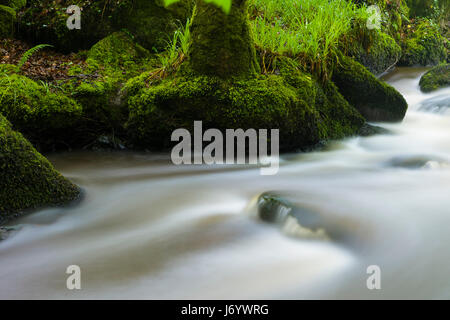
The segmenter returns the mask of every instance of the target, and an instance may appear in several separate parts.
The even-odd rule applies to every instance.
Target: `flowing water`
[[[277,176],[261,176],[259,169],[245,167],[173,166],[165,154],[113,153],[71,153],[54,155],[49,158],[61,172],[85,189],[85,199],[73,208],[43,210],[18,221],[20,229],[0,244],[0,298],[114,298],[159,299],[182,298],[204,299],[233,298],[450,298],[450,125],[450,87],[427,95],[420,92],[418,82],[425,69],[398,69],[385,78],[404,95],[410,105],[407,115],[401,124],[382,124],[390,133],[366,138],[358,137],[334,143],[323,152],[283,155],[280,170]],[[259,221],[256,212],[257,196],[270,191],[284,197],[299,207],[308,207],[323,218],[324,228],[337,228],[346,235],[345,240],[338,241],[302,232],[293,232],[295,225],[282,228]],[[68,265],[80,265],[82,289],[70,291],[66,287]],[[381,290],[367,290],[367,268],[377,264],[381,270]],[[325,224],[330,218],[335,224]]]

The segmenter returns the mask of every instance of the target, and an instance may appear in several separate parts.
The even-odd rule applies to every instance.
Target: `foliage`
[[[352,21],[359,19],[366,21],[367,13],[363,8],[358,8],[353,4],[344,0],[304,0],[300,1],[284,0],[252,0],[252,19],[251,23],[253,34],[256,44],[264,50],[273,53],[294,57],[314,74],[321,78],[327,79],[336,60],[336,51],[343,35],[349,32],[352,27]]]
[[[17,69],[20,70],[21,70],[23,66],[28,60],[32,55],[38,51],[48,47],[53,47],[52,45],[46,44],[39,44],[26,51],[21,58],[17,65]]]

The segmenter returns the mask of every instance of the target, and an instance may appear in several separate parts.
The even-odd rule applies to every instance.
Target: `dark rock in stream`
[[[310,238],[328,238],[324,230],[324,222],[318,213],[305,207],[301,207],[294,205],[287,200],[277,195],[266,193],[259,197],[258,202],[258,216],[262,221],[279,225],[290,235],[300,235],[303,237],[307,235]]]
[[[382,127],[376,126],[366,123],[360,128],[359,133],[359,135],[365,137],[367,137],[380,134],[388,134],[392,133],[388,130]]]
[[[447,163],[447,161],[438,157],[431,156],[427,155],[406,155],[402,156],[394,157],[386,163],[388,166],[402,168],[413,169],[417,169],[424,168],[428,163],[432,162],[436,163],[441,164]]]

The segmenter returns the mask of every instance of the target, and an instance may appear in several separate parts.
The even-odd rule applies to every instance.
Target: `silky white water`
[[[6,240],[0,242],[0,299],[65,299],[187,299],[370,298],[450,298],[450,131],[450,87],[427,95],[420,92],[418,84],[423,69],[399,69],[386,79],[404,95],[410,106],[405,120],[398,124],[377,124],[389,130],[390,134],[353,138],[334,143],[324,151],[282,156],[279,173],[274,176],[261,176],[258,167],[173,166],[167,155],[131,153],[69,153],[49,157],[60,171],[85,189],[85,200],[71,208],[42,210],[14,223],[20,228]],[[256,198],[264,192],[273,192],[284,197],[297,206],[311,208],[324,219],[324,228],[337,228],[346,235],[344,242],[299,234],[259,221],[256,212]],[[81,290],[68,290],[66,269],[70,264],[81,267]],[[377,264],[381,269],[381,290],[368,290],[366,268]]]

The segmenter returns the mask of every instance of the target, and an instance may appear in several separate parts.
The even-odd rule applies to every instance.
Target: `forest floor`
[[[82,54],[64,54],[48,49],[44,49],[33,54],[21,68],[21,73],[26,76],[34,80],[52,82],[59,80],[66,80],[72,78],[68,73],[69,69],[75,65],[83,66],[86,62]],[[32,47],[24,41],[12,39],[0,40],[0,63],[3,63],[17,65],[25,52]]]

